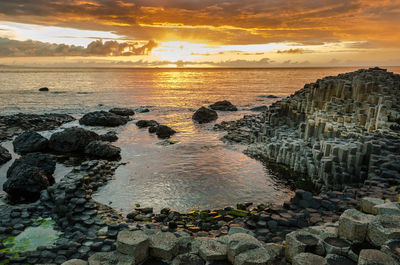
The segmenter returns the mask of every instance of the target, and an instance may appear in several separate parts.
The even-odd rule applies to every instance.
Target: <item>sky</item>
[[[9,65],[44,66],[167,67],[302,67],[325,66],[400,66],[400,0],[194,0],[67,0],[0,0],[0,64]]]

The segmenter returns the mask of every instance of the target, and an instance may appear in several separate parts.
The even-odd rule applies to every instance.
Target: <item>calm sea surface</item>
[[[312,82],[319,78],[355,70],[356,68],[261,69],[51,69],[14,69],[0,68],[0,114],[29,113],[68,113],[78,118],[87,112],[95,110],[107,110],[113,107],[149,107],[150,113],[136,114],[133,119],[155,119],[179,132],[170,139],[178,143],[168,146],[161,145],[157,137],[148,133],[146,129],[139,129],[134,125],[134,121],[116,129],[120,139],[115,144],[122,148],[122,162],[127,162],[125,166],[120,166],[114,179],[96,193],[95,199],[124,212],[128,212],[138,203],[144,206],[152,206],[157,210],[166,207],[182,211],[198,208],[212,208],[226,206],[245,201],[282,203],[292,192],[259,162],[249,158],[240,152],[243,147],[226,145],[219,140],[224,134],[212,130],[213,124],[198,125],[193,123],[191,116],[196,109],[219,100],[228,100],[239,107],[239,112],[219,113],[219,121],[237,119],[246,114],[254,113],[248,109],[257,106],[270,104],[276,100],[259,97],[271,94],[284,97],[303,87],[305,83]],[[10,162],[0,168],[0,185],[5,181],[5,174]],[[61,177],[68,170],[60,165],[57,172],[57,178]],[[49,87],[50,93],[38,92],[38,87]],[[101,133],[108,131],[104,128],[89,128]],[[400,67],[390,67],[389,71],[400,72]],[[5,142],[3,146],[11,150],[11,142]],[[44,136],[49,136],[51,132],[43,132]],[[77,122],[65,125],[74,126]]]

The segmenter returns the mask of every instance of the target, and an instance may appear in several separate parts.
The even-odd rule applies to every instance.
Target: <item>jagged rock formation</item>
[[[400,75],[392,73],[380,68],[372,68],[339,75],[335,77],[326,77],[313,83],[307,84],[303,88],[292,95],[274,103],[265,113],[257,116],[246,116],[240,121],[221,124],[216,128],[228,130],[228,135],[224,138],[235,141],[252,143],[246,152],[253,156],[260,156],[275,162],[287,165],[293,170],[308,175],[317,186],[341,188],[343,184],[359,183],[368,178],[370,184],[385,182],[395,184],[400,183]]]

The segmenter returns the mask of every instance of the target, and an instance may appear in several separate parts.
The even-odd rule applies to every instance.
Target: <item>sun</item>
[[[152,54],[162,60],[170,62],[180,62],[189,61],[198,58],[198,54],[204,52],[205,48],[205,44],[196,44],[187,42],[177,41],[167,41],[169,42],[164,42],[160,44],[157,48],[152,51]]]

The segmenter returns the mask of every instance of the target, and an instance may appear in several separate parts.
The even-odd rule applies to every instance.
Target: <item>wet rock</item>
[[[148,257],[149,249],[149,238],[144,232],[139,230],[137,231],[132,231],[124,230],[118,233],[117,242],[117,251],[124,254],[131,255],[135,257],[135,264],[138,264],[144,261]]]
[[[72,259],[67,261],[63,263],[61,264],[63,265],[85,265],[89,264],[85,261],[80,259]]]
[[[48,92],[49,90],[49,88],[45,87],[41,87],[43,88],[39,88],[38,91],[43,92]]]
[[[217,241],[212,239],[207,239],[209,240],[204,240],[201,244],[199,248],[199,255],[205,260],[210,262],[211,261],[225,260],[227,257],[227,246]]]
[[[109,264],[122,265],[126,265],[141,264],[135,260],[138,258],[133,256],[123,254],[118,252],[98,252],[91,256],[88,260],[89,265],[98,265]]]
[[[258,107],[254,107],[250,109],[251,111],[264,112],[268,110],[268,107],[266,106],[256,106]]]
[[[218,115],[216,111],[203,107],[202,107],[199,109],[193,114],[192,119],[197,122],[201,124],[203,123],[207,123],[216,120],[218,117]]]
[[[351,241],[363,242],[366,237],[369,222],[372,220],[373,216],[362,213],[354,209],[348,209],[340,216],[339,221],[338,233],[340,237],[342,237]]]
[[[1,146],[0,147],[0,165],[1,165],[12,159],[12,157],[8,150],[5,148]]]
[[[261,95],[258,97],[265,98],[272,98],[270,99],[274,98],[278,98],[280,97],[270,94],[272,95]]]
[[[32,131],[27,131],[16,137],[13,143],[14,148],[15,152],[19,154],[23,154],[35,152],[40,152],[45,151],[48,147],[48,140],[44,137],[39,134],[39,133]]]
[[[379,198],[365,197],[361,199],[361,210],[366,213],[370,214],[374,214],[374,215],[378,214],[378,210],[374,207],[377,205],[384,204],[384,200],[383,200]]]
[[[358,265],[395,265],[399,263],[396,263],[398,262],[388,255],[378,250],[372,249],[362,249],[360,253],[358,261]]]
[[[160,126],[159,125],[159,123],[157,121],[153,120],[139,120],[136,124],[139,128],[154,127]]]
[[[44,176],[50,177],[54,173],[56,166],[56,161],[54,156],[48,154],[36,153],[29,153],[15,160],[9,168],[7,172],[7,178],[11,178],[17,175],[19,171],[25,168],[37,167],[41,171],[43,171]],[[53,184],[55,180],[51,180],[50,183]]]
[[[86,154],[93,157],[111,160],[120,158],[120,155],[121,149],[106,142],[98,141],[91,141],[85,148],[85,154]]]
[[[158,137],[162,139],[169,138],[176,133],[176,131],[169,127],[164,125],[160,125],[156,127],[155,132]]]
[[[98,138],[102,141],[110,142],[114,142],[118,140],[118,137],[116,132],[114,131],[110,131],[104,134],[99,136],[101,138]]]
[[[203,265],[206,263],[200,257],[194,254],[186,253],[187,254],[183,254],[176,256],[172,262],[172,265]]]
[[[149,239],[150,243],[150,255],[155,258],[158,258],[163,260],[170,261],[177,255],[179,251],[178,244],[178,240],[174,234],[169,232],[158,232],[157,234],[151,235]]]
[[[94,111],[96,112],[91,112],[84,115],[79,121],[80,124],[91,126],[115,127],[126,124],[128,121],[126,118],[109,112],[103,111]]]
[[[174,145],[175,144],[179,142],[177,141],[173,141],[166,139],[167,140],[163,140],[156,143],[157,145],[166,146]]]
[[[61,153],[84,152],[85,147],[91,142],[99,139],[99,135],[94,132],[77,127],[73,127],[71,128],[67,128],[60,132],[57,132],[51,135],[49,142],[49,146],[52,150]]]
[[[374,245],[379,247],[389,240],[400,239],[400,216],[378,215],[369,223],[368,230],[368,240]]]
[[[213,110],[226,111],[237,111],[237,107],[235,106],[230,102],[226,100],[222,101],[219,101],[209,106],[209,108]]]
[[[320,256],[310,253],[300,253],[293,258],[293,262],[291,263],[294,265],[327,265],[327,260],[324,258]]]
[[[130,116],[135,114],[134,110],[129,108],[113,108],[109,110],[109,112],[117,115],[124,116]]]

